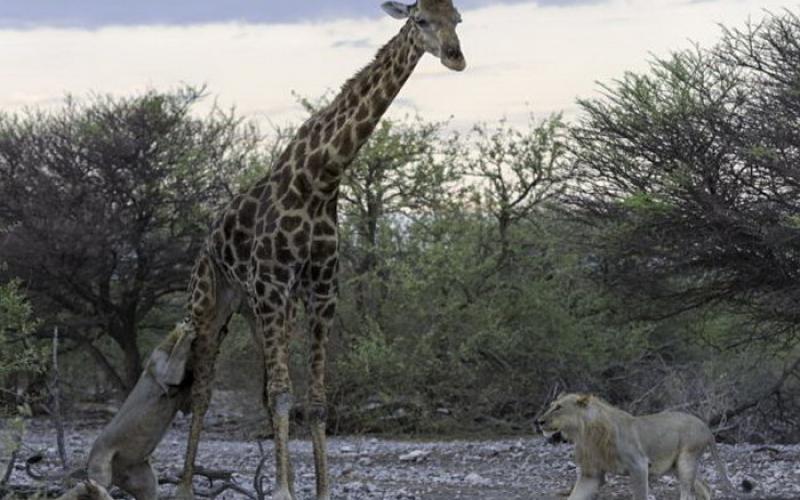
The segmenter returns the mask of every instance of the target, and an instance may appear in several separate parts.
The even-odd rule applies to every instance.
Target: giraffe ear
[[[410,6],[404,4],[400,2],[394,1],[389,1],[382,4],[382,9],[392,17],[396,19],[405,19],[410,17],[411,13]]]

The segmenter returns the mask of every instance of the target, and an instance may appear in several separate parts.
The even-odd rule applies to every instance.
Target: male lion
[[[547,438],[558,433],[575,444],[575,460],[578,467],[578,479],[569,496],[569,500],[589,500],[595,497],[607,473],[627,474],[632,477],[633,500],[648,500],[648,475],[659,476],[676,470],[680,485],[680,500],[711,499],[712,494],[708,485],[697,475],[698,461],[706,448],[710,448],[719,475],[725,488],[733,494],[734,490],[719,456],[713,435],[707,425],[695,416],[679,412],[665,412],[637,417],[619,409],[594,396],[582,394],[566,394],[558,397],[536,423]]]
[[[88,481],[79,485],[58,500],[70,500],[88,498],[95,500],[111,499],[106,490],[114,484],[131,494],[138,500],[155,500],[157,496],[157,478],[150,465],[149,458],[163,437],[178,410],[188,411],[191,383],[190,355],[195,333],[187,324],[183,323],[178,325],[153,351],[141,376],[117,413],[96,439],[89,454],[88,467]]]

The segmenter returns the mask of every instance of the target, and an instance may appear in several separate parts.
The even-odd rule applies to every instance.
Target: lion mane
[[[602,470],[615,469],[618,464],[617,435],[617,426],[614,422],[614,408],[598,398],[590,396],[586,402],[590,411],[578,412],[575,417],[579,419],[578,431],[573,439],[576,446],[575,453],[576,463],[585,469],[594,470]]]

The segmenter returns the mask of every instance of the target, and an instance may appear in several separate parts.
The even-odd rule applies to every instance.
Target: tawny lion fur
[[[680,500],[711,499],[711,489],[697,474],[698,462],[705,450],[709,448],[722,484],[731,494],[735,493],[719,455],[712,432],[706,424],[695,416],[680,412],[665,412],[637,417],[617,408],[594,396],[581,394],[566,394],[558,397],[537,422],[547,437],[560,433],[575,445],[575,460],[578,466],[578,479],[569,496],[569,500],[592,500],[604,482],[606,473],[630,474],[633,500],[647,500],[649,491],[648,482],[649,476],[659,476],[673,471],[679,478]]]
[[[157,478],[150,465],[150,456],[163,437],[178,410],[188,411],[191,385],[191,369],[190,364],[191,346],[196,334],[187,324],[179,324],[152,352],[141,376],[117,413],[94,442],[88,460],[88,481],[77,486],[58,500],[72,500],[79,499],[110,500],[107,490],[112,484],[118,486],[132,495],[138,500],[157,500]]]

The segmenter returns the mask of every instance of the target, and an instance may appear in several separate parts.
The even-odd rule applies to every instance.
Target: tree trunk
[[[141,372],[141,355],[139,351],[137,340],[138,334],[134,321],[125,321],[120,324],[113,326],[111,333],[111,337],[119,347],[123,354],[123,370],[121,376],[124,387],[126,393],[130,392],[138,380]]]
[[[82,339],[81,343],[106,375],[115,387],[118,390],[124,393],[128,391],[126,384],[121,376],[114,368],[103,353],[87,339]]]

